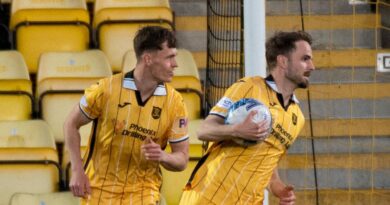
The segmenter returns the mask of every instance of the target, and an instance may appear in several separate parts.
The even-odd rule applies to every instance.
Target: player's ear
[[[279,54],[281,55],[278,55],[276,59],[277,61],[277,65],[282,68],[286,68],[288,63],[288,59],[285,55]]]
[[[152,62],[152,58],[150,53],[149,52],[145,52],[142,56],[142,60],[144,61],[145,65],[149,66],[149,64],[150,66]]]

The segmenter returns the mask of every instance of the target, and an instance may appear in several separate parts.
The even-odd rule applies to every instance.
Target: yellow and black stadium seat
[[[55,192],[53,193],[43,193],[39,194],[35,193],[17,193],[13,195],[9,203],[9,205],[79,205],[80,203],[78,198],[73,196],[71,192]]]
[[[99,79],[106,77],[111,76],[112,72],[107,59],[102,51],[98,50],[86,50],[88,51],[72,52],[50,52],[42,54],[39,63],[39,68],[37,76],[37,82],[36,97],[38,104],[40,117],[49,123],[54,132],[55,139],[58,144],[62,144],[64,140],[63,133],[63,122],[71,110],[79,101],[85,89],[91,85],[97,83]],[[88,137],[90,130],[90,126],[83,126],[81,129],[81,133],[82,137]]]
[[[61,171],[58,159],[58,154],[55,145],[53,134],[47,123],[41,120],[26,120],[24,121],[0,121],[0,185],[0,204],[7,204],[14,193],[22,192],[29,193],[45,193],[58,191],[62,186],[60,182]]]
[[[59,1],[45,0],[12,0],[11,6],[10,23],[9,27],[14,37],[14,47],[23,54],[31,75],[37,72],[39,56],[44,52],[57,51],[80,51],[88,49],[90,44],[90,23],[89,14],[86,8],[86,4],[84,0],[63,0]]]
[[[122,69],[121,65],[124,54],[129,50],[133,50],[133,39],[137,31],[142,27],[146,25],[159,25],[170,29],[174,29],[173,16],[168,0],[137,0],[127,1],[105,0],[96,0],[95,2],[93,27],[96,31],[96,43],[98,46],[107,56],[114,72],[120,72]]]
[[[192,120],[199,119],[203,117],[202,112],[202,103],[203,93],[198,71],[195,61],[190,51],[183,49],[177,49],[177,55],[176,59],[178,67],[174,69],[175,75],[172,80],[171,84],[174,88],[180,92],[183,97],[188,110],[189,119]],[[122,69],[123,72],[127,72],[131,70],[135,67],[136,63],[136,59],[135,54],[133,50],[128,50],[123,58]]]
[[[32,86],[26,64],[22,56],[19,52],[15,51],[0,51],[0,120],[22,120],[31,119],[33,107]]]

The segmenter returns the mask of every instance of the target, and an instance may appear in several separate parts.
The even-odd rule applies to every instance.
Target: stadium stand
[[[57,51],[81,51],[89,48],[90,38],[90,21],[88,12],[85,1],[81,0],[70,0],[56,1],[44,0],[40,1],[30,0],[13,0],[11,3],[10,29],[13,34],[13,43],[15,48],[22,53],[26,61],[30,74],[34,74],[37,72],[39,56],[44,52]]]
[[[42,54],[39,63],[39,68],[37,77],[36,100],[38,103],[38,107],[41,118],[48,122],[54,132],[56,142],[60,144],[64,142],[63,133],[63,123],[69,112],[79,101],[85,88],[96,83],[101,78],[110,76],[112,73],[111,68],[103,52],[99,50],[88,50],[77,52],[50,52]],[[84,143],[88,138],[91,126],[83,126],[81,129],[81,133]]]
[[[0,121],[0,182],[2,186],[0,188],[0,205],[7,205],[12,195],[19,192],[32,193],[45,193],[58,191],[63,187],[60,180],[61,173],[61,169],[59,165],[58,157],[53,134],[49,126],[43,120],[26,120],[24,121]]]
[[[170,8],[168,0],[125,1],[103,0],[95,0],[93,28],[96,30],[96,38],[95,42],[97,45],[107,56],[114,72],[120,72],[122,69],[121,65],[124,54],[129,50],[133,50],[133,38],[140,27],[147,25],[158,25],[173,29],[173,14]]]
[[[32,88],[32,83],[30,79],[27,67],[22,55],[18,51],[6,50],[4,51],[0,51],[0,120],[24,120],[32,118],[33,105]]]
[[[43,193],[39,194],[27,193],[17,193],[13,195],[11,197],[9,205],[79,205],[80,203],[78,198],[73,196],[71,192],[55,192],[53,193]]]

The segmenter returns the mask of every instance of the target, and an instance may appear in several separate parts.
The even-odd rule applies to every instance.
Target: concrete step
[[[343,49],[339,50],[313,50],[314,62],[317,70],[326,69],[330,70],[326,72],[332,73],[334,69],[343,68],[369,68],[371,69],[376,67],[377,63],[376,59],[377,53],[390,53],[390,49]],[[206,50],[202,51],[191,51],[191,52],[200,71],[206,67],[207,61],[207,54]],[[238,58],[240,54],[236,51],[229,51],[229,55],[233,58]],[[317,81],[329,79],[329,75],[323,76],[317,76]],[[384,78],[388,78],[388,76],[383,74]],[[316,77],[314,73],[313,71],[313,76]],[[358,77],[354,79],[359,79]]]
[[[388,82],[380,83],[376,82],[366,83],[352,82],[347,84],[348,83],[318,84],[311,84],[308,88],[310,92],[310,98],[313,99],[325,100],[330,99],[346,99],[344,98],[353,99],[381,99],[390,97],[390,92],[385,92],[390,89],[390,83]],[[306,89],[299,89],[296,93],[300,100],[304,100],[308,98]]]
[[[353,66],[347,67],[320,68],[317,67],[315,71],[311,73],[310,80],[311,85],[316,84],[354,84],[359,83],[357,84],[364,83],[383,83],[390,82],[390,75],[384,73],[380,73],[376,71],[375,65],[372,67],[357,67]],[[375,54],[373,54],[370,58],[375,58]]]
[[[368,136],[376,137],[377,136],[390,137],[390,118],[380,119],[373,119],[332,119],[312,120],[313,132],[313,136],[318,137],[332,137],[349,136],[353,137]],[[311,135],[310,121],[307,119],[303,129],[299,136],[310,137]]]
[[[336,15],[332,16],[328,15],[304,16],[305,28],[314,38],[313,47],[316,49],[331,49],[356,48],[375,48],[377,44],[375,43],[380,39],[375,30],[376,26],[376,16],[373,14],[360,14],[356,15]],[[207,49],[207,16],[178,16],[176,19],[177,38],[180,46],[190,49],[192,51],[202,51]],[[268,37],[278,30],[297,30],[301,29],[301,20],[299,16],[267,16],[266,19],[266,36]],[[236,32],[239,37],[240,27],[239,25],[240,19],[236,18],[237,23],[234,30],[227,30],[230,28],[225,28],[227,32]]]
[[[390,189],[390,180],[388,176],[390,173],[390,152],[386,153],[360,154],[357,153],[349,154],[317,154],[315,155],[317,183],[317,188],[322,189]],[[313,158],[312,154],[288,154],[279,162],[279,175],[284,182],[291,184],[298,190],[302,190],[315,189],[315,178]]]
[[[390,98],[389,96],[381,98],[380,97],[376,97],[365,99],[366,93],[363,93],[362,98],[351,98],[347,95],[339,96],[340,97],[345,97],[342,99],[314,99],[310,100],[311,112],[311,116],[309,116],[309,102],[304,100],[300,99],[300,106],[307,120],[310,117],[315,120],[343,120],[348,119],[353,120],[357,119],[361,120],[368,119],[390,119],[390,111],[389,107],[390,103]],[[378,92],[377,96],[382,96],[383,92],[387,92],[387,90],[381,89],[377,89],[371,92]],[[369,84],[368,87],[375,87],[375,84]],[[334,93],[330,92],[331,96]],[[324,85],[323,88],[327,88]]]
[[[372,189],[370,188],[379,189],[390,189],[390,180],[388,177],[390,173],[390,169],[376,170],[357,169],[327,168],[318,168],[316,173],[317,177],[317,187],[320,189]],[[314,169],[287,169],[286,170],[280,169],[279,174],[282,180],[287,183],[291,184],[298,190],[315,189]]]
[[[335,154],[330,152],[321,154],[316,152],[315,156],[316,160],[316,167],[319,169],[343,169],[366,170],[383,170],[390,169],[390,150],[387,150],[387,153],[339,153]],[[292,169],[310,169],[314,168],[314,162],[313,158],[310,147],[307,153],[299,154],[294,154],[290,152],[286,156],[282,158],[279,164],[279,169],[285,170]]]
[[[331,189],[333,190],[319,190],[318,204],[323,205],[384,205],[389,204],[390,198],[390,189],[377,189],[355,190],[345,190],[341,189],[337,190]],[[316,195],[315,190],[303,190],[301,191],[295,191],[296,197],[297,197],[296,204],[303,205],[316,205]],[[270,201],[269,205],[278,205],[279,203],[278,199],[270,194]]]
[[[385,136],[340,136],[318,137],[314,137],[314,149],[316,154],[324,154],[322,155],[331,154],[369,154],[369,155],[373,154],[390,153],[390,136],[389,135]],[[309,155],[313,152],[312,143],[312,138],[309,136],[300,136],[289,149],[288,152],[290,154],[298,154]]]

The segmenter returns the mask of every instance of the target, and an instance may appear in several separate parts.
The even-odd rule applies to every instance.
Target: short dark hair
[[[307,33],[303,31],[296,31],[292,32],[279,32],[275,33],[275,35],[267,40],[266,45],[266,57],[268,69],[269,70],[273,69],[276,65],[276,60],[278,55],[288,55],[293,51],[296,49],[295,42],[302,40],[308,42],[311,46],[312,42],[312,37]]]
[[[167,42],[168,47],[171,48],[175,48],[176,46],[176,39],[172,31],[169,30],[165,28],[158,26],[147,26],[142,28],[136,33],[135,39],[134,37],[133,41],[134,49],[137,59],[146,51],[151,50],[151,51],[156,50],[162,50],[162,49],[161,45],[165,42]]]

